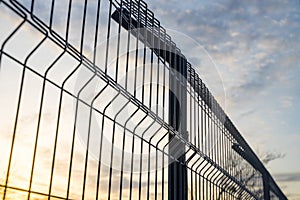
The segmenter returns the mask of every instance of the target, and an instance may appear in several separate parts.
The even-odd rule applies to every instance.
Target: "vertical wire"
[[[152,104],[152,86],[153,70],[153,65],[154,53],[152,49],[150,59],[150,82],[149,95],[150,93],[149,98],[149,108],[151,108]],[[151,37],[151,43],[153,44],[151,44],[154,48],[154,38],[155,37]],[[151,35],[153,36],[154,32],[154,30],[152,27],[151,31]],[[153,17],[153,22],[154,24],[154,20],[155,20]]]
[[[193,134],[194,140],[194,145],[197,146],[197,131],[196,131],[198,119],[197,118],[197,110],[198,106],[196,105],[198,105],[196,101],[197,95],[197,93],[195,89],[193,89],[193,94],[194,110],[194,116],[193,114],[194,118],[194,126],[193,131],[194,129],[194,136]],[[197,83],[196,84],[196,79],[194,71],[193,73],[193,83],[194,87],[195,87]]]
[[[70,161],[69,165],[68,176],[67,187],[66,196],[67,200],[69,197],[71,181],[72,172],[73,162],[73,158],[75,141],[75,137],[77,122],[78,111],[79,101],[78,102],[81,93],[85,87],[88,83],[84,83],[86,84],[78,91],[76,98],[75,114],[74,118],[73,131],[71,145]],[[66,34],[66,47],[68,46],[69,30],[71,16],[72,6],[72,0],[69,0],[68,9],[67,19]],[[80,62],[75,69],[79,67],[81,64],[81,62]]]
[[[208,103],[209,101],[208,106],[208,154],[211,159],[213,157],[212,148],[212,141],[211,143],[212,137],[212,133],[211,129],[212,125],[211,127],[212,119],[212,114],[210,106],[211,104],[211,97],[209,92],[207,93],[208,97]]]
[[[201,158],[201,156],[195,161],[194,162],[191,166],[191,169],[194,169],[194,167],[198,162]],[[196,198],[195,199],[197,200],[197,178],[195,181],[195,196]],[[197,177],[197,172],[196,174],[197,170],[197,169],[194,170],[195,178]]]
[[[93,62],[94,68],[96,68],[96,62],[97,52],[98,38],[100,18],[101,1],[102,0],[98,0],[97,3],[96,19],[95,30],[94,41],[94,45]],[[96,199],[98,196],[98,191],[99,189],[97,184],[96,189]],[[93,79],[96,75],[96,71],[93,76]],[[109,84],[106,84],[106,88],[108,85]],[[92,103],[93,105],[93,102]],[[99,165],[99,162],[98,163]]]
[[[44,79],[42,93],[41,101],[40,106],[38,117],[38,120],[37,129],[35,137],[34,148],[32,164],[30,175],[29,185],[28,190],[28,199],[30,198],[32,182],[33,178],[35,162],[37,148],[38,142],[39,133],[40,123],[42,112],[42,108],[45,90],[45,77]],[[27,56],[24,63],[24,67],[26,66],[28,61],[30,58],[34,53],[44,42],[47,39],[48,35],[47,31],[44,29],[40,27],[35,27],[39,30],[45,35],[44,37]],[[33,0],[31,4],[31,8],[30,13],[31,17],[33,16],[34,2],[34,0]]]
[[[192,110],[193,102],[193,94],[194,90],[192,88],[192,84],[194,84],[193,75],[191,71],[190,76],[190,85],[189,83],[190,87],[189,86],[190,90],[189,88],[190,92],[190,95],[189,100],[190,98],[189,106],[190,110],[189,111],[190,117],[190,121],[189,125],[190,129],[190,137],[189,139],[191,143],[193,140],[193,134],[194,134],[193,130],[192,126],[193,128],[193,121],[194,123],[193,114],[193,108]]]
[[[133,135],[132,147],[131,158],[131,165],[130,180],[129,196],[129,199],[132,199],[132,192],[133,176],[133,170],[134,160],[134,156],[135,144],[134,146],[135,140],[135,136]],[[147,115],[145,115],[139,122],[135,127],[133,131],[133,133],[135,133],[137,129],[140,125],[147,117]]]
[[[91,125],[93,105],[95,99],[92,100],[91,104],[89,118],[88,132],[87,139],[87,145],[85,154],[84,171],[83,179],[82,194],[82,199],[84,199],[85,195],[85,191],[87,175],[88,159],[90,140]],[[93,64],[94,69],[95,67],[96,57],[97,39],[98,31],[98,27],[100,7],[100,0],[98,0],[97,10],[97,14],[95,34],[94,37],[95,37],[94,44]],[[85,0],[84,4],[83,23],[82,28],[82,32],[80,53],[82,54],[83,45],[84,43],[85,25],[86,21],[87,5],[87,0]],[[96,70],[91,78],[90,78],[85,86],[86,86],[94,79],[96,75]],[[107,87],[105,86],[101,91],[105,91],[103,90]]]
[[[222,152],[221,150],[222,154],[222,159],[223,157],[222,162],[223,169],[225,169],[225,160],[226,160],[224,148],[225,144],[225,136],[224,133],[225,135],[224,130],[225,127],[223,123],[222,128]]]
[[[20,15],[23,19],[19,25],[14,29],[4,41],[1,46],[0,59],[0,71],[1,73],[2,60],[4,49],[4,48],[9,40],[16,34],[26,21],[27,17],[27,15],[23,12],[17,14]]]
[[[5,185],[3,193],[3,200],[6,198],[7,187],[9,179],[10,172],[12,160],[13,153],[15,141],[17,127],[18,123],[19,115],[21,104],[22,96],[23,92],[23,88],[25,76],[26,68],[24,65],[23,68],[21,78],[20,89],[18,95],[17,109],[16,112],[15,117],[13,130],[11,142],[11,146],[9,154],[8,164],[7,169],[5,181]],[[3,43],[1,47],[0,58],[0,71],[1,73],[2,55],[3,57],[4,48],[9,40],[13,37],[13,35],[17,33],[26,21],[27,17],[27,15],[23,12],[21,11],[17,14],[23,18],[23,19],[19,25],[13,30]]]
[[[62,105],[63,98],[64,86],[71,76],[75,73],[78,68],[75,68],[65,79],[61,87],[60,95],[59,100],[58,113],[56,127],[54,143],[53,151],[51,168],[49,185],[48,196],[49,194],[48,199],[50,199],[51,192],[52,188],[52,185],[54,173],[55,164],[56,152],[57,144],[59,129],[61,113]],[[53,65],[55,65],[60,58],[64,55],[65,51],[64,52],[63,51],[52,64]]]
[[[167,135],[168,137],[168,142],[164,145],[163,149],[163,153],[167,150],[165,150],[168,146],[169,148],[169,145],[174,137],[175,137],[175,134],[172,135],[174,136],[170,136],[170,130],[167,130],[167,131],[163,137],[160,139],[163,140]],[[168,151],[168,164],[167,162],[169,168],[170,163],[171,165],[170,161],[171,157],[170,159],[170,154]],[[162,173],[162,181],[164,184],[164,173]],[[164,162],[164,160],[165,156],[162,157],[163,167],[164,165],[165,160]],[[164,185],[162,188],[162,191],[164,191],[163,188],[164,190]],[[162,200],[164,197],[163,195],[163,197]],[[168,194],[169,196],[169,193]]]
[[[199,191],[198,194],[198,199],[200,200],[201,198],[201,194],[202,194],[201,190],[202,186],[201,188],[201,180],[202,182],[201,177],[200,171],[199,173],[198,170],[200,166],[203,161],[201,161],[195,169],[195,171],[198,175],[199,179],[199,183],[198,190]],[[202,157],[200,156],[197,161],[196,161],[194,165],[196,165],[196,163],[198,163]]]
[[[72,175],[73,159],[75,144],[75,139],[76,129],[78,121],[77,122],[78,116],[78,111],[80,96],[83,91],[86,87],[92,80],[92,78],[91,78],[81,87],[76,96],[76,100],[75,113],[73,126],[71,147],[70,162],[69,166],[68,175],[67,192],[65,193],[67,193],[66,197],[68,200],[70,193],[71,177]],[[77,67],[78,67],[81,65],[79,64]],[[106,85],[104,88],[105,88],[108,86]]]
[[[215,136],[214,127],[215,129],[214,125],[215,127],[214,120],[214,104],[213,97],[211,97],[212,99],[211,117],[211,146],[212,156],[212,160],[216,161],[216,156],[214,148],[217,141],[216,139],[215,141]]]
[[[34,171],[35,162],[37,149],[39,134],[41,118],[42,118],[42,112],[44,97],[45,93],[46,81],[46,77],[44,77],[43,86],[42,92],[40,105],[39,109],[38,120],[37,128],[35,138],[34,147],[33,158],[31,170],[29,183],[29,187],[28,191],[29,191],[28,195],[28,199],[30,199],[30,194],[33,179]],[[44,39],[38,44],[34,50],[35,51],[32,51],[30,55],[32,55],[42,44],[46,39],[48,37],[44,37]],[[27,57],[26,61],[28,61],[29,57]],[[48,70],[47,71],[48,73]]]
[[[91,128],[92,112],[94,107],[95,98],[93,98],[93,99],[90,106],[89,121],[88,126],[87,143],[86,149],[85,152],[84,172],[83,179],[82,197],[83,200],[85,197],[85,191],[87,175],[88,156],[89,151],[90,137]],[[94,78],[96,74],[96,72],[94,72],[93,76],[87,81],[83,88],[87,88],[86,87]],[[101,88],[100,94],[106,89],[107,85],[106,83],[106,85],[102,90]],[[98,191],[98,188],[97,189]]]
[[[120,179],[120,185],[119,189],[120,193],[119,196],[119,200],[123,199],[122,198],[123,184],[123,178],[124,162],[124,156],[126,137],[125,138],[127,124],[132,118],[139,110],[140,108],[138,107],[129,117],[126,121],[124,125],[124,129],[122,137],[122,151],[121,162]]]
[[[145,64],[147,53],[146,49],[147,45],[146,46],[146,41],[148,41],[148,31],[147,27],[148,19],[148,10],[147,5],[146,3],[145,18],[145,23],[144,30],[145,36],[144,50],[143,67],[142,88],[142,102],[144,105],[145,95],[145,73],[146,71],[145,66],[146,68]],[[149,144],[148,161],[147,159],[148,167],[148,171],[147,188],[147,199],[149,198],[148,194],[149,188],[149,184],[148,184],[150,180],[150,160],[150,146],[152,138],[150,138],[149,142],[148,146]],[[149,36],[152,38],[155,36],[151,35]],[[156,132],[152,135],[154,135],[158,132]],[[149,83],[152,84],[152,83],[153,82]],[[151,43],[150,45],[152,45]]]
[[[99,151],[98,166],[97,171],[97,178],[96,191],[96,195],[95,199],[98,200],[100,183],[101,170],[101,166],[102,150],[102,144],[103,138],[104,124],[105,112],[107,108],[110,104],[111,100],[108,105],[104,108],[102,118],[102,124],[100,132],[100,134],[99,142],[100,140]],[[96,100],[108,86],[109,83],[107,82],[104,88],[98,92],[96,96],[94,97],[92,101],[92,106]]]
[[[110,160],[110,164],[109,169],[110,167],[109,173],[109,177],[108,194],[108,200],[110,200],[111,196],[111,189],[112,181],[113,165],[114,150],[115,146],[114,148],[115,137],[115,133],[116,121],[118,116],[125,108],[130,102],[131,101],[127,101],[125,105],[123,105],[119,111],[115,114],[113,122],[112,140],[111,149]],[[119,92],[118,95],[120,94]]]
[[[143,10],[145,17],[145,23],[142,28],[144,33],[146,34],[144,36],[143,34],[144,40],[144,45],[143,58],[142,83],[142,104],[144,104],[145,96],[145,71],[146,71],[145,67],[147,53],[146,48],[147,47],[146,44],[148,40],[148,31],[147,27],[148,19],[148,12],[147,3],[146,6],[143,8],[145,9],[144,11],[141,7],[140,9],[140,4],[141,2],[139,0],[138,15],[138,26],[141,26],[139,18],[140,18],[140,12],[142,12]],[[141,153],[143,149],[143,142],[141,139]],[[150,163],[150,158],[148,157],[147,164],[148,162],[148,167]],[[141,187],[139,185],[139,195],[141,195],[140,190]],[[150,138],[149,145],[149,149],[150,149],[151,140]],[[156,132],[152,134],[154,135],[158,132],[156,130]],[[150,152],[149,150],[149,154],[148,156],[150,156]],[[141,173],[140,175],[140,181],[141,179]],[[141,166],[140,171],[142,167],[142,165],[139,165]],[[149,167],[148,169],[148,174],[149,172]],[[142,163],[142,160],[139,161]],[[135,72],[135,76],[137,75]],[[153,37],[153,35],[150,36]],[[146,180],[149,181],[149,180],[150,179]],[[142,137],[143,139],[143,134]],[[151,82],[150,84],[152,84]],[[148,184],[146,185],[148,186]],[[146,188],[148,189],[150,188]],[[141,8],[141,11],[140,10]]]
[[[134,97],[137,98],[136,89],[137,91],[137,77],[138,59],[139,45],[141,26],[142,26],[140,22],[141,18],[141,16],[140,16],[142,11],[141,4],[140,0],[138,0],[137,4],[138,4],[137,10],[138,14],[137,23],[137,32],[136,41],[135,60],[135,64],[134,83]],[[143,131],[142,136],[140,147],[140,156],[139,161],[140,159],[139,167],[140,171],[139,172],[139,178],[138,195],[138,199],[140,200],[141,198],[141,184],[142,178],[141,180],[142,174],[142,166],[143,162],[142,158],[143,150],[143,143],[144,135],[155,122],[156,119]],[[147,39],[146,37],[145,40]]]
[[[206,92],[204,87],[203,91],[204,95],[204,100],[203,98],[204,102],[203,101],[204,105],[204,150],[205,154],[208,154],[207,149],[207,106],[205,102],[206,100]]]
[[[202,187],[202,198],[203,200],[206,199],[205,196],[205,178],[203,174],[202,175],[203,179],[202,180],[202,185],[201,183]],[[201,174],[202,171],[206,165],[205,163],[204,167],[201,168],[199,173]],[[204,163],[207,161],[205,160],[201,161],[203,162],[199,165],[199,168],[201,164]]]
[[[112,0],[109,0],[109,6],[108,21],[108,27],[107,31],[106,44],[105,59],[105,68],[104,73],[107,74],[108,64],[109,49],[110,43],[110,39],[111,23],[111,19],[110,15],[111,17],[112,7]]]
[[[201,81],[201,85],[199,87],[201,94],[201,100],[200,98],[201,102],[201,147],[200,149],[204,152],[205,152],[204,143],[204,118],[203,114],[204,110],[204,105],[202,91],[202,87],[203,83]]]
[[[166,38],[166,34],[165,32],[163,33],[164,39],[164,55],[163,66],[164,64],[163,73],[163,108],[162,115],[164,123],[166,121],[165,116],[165,107],[166,101],[165,103],[166,87],[165,89],[166,83],[166,61],[167,47]],[[162,200],[164,200],[164,178],[165,168],[164,159],[165,155],[163,150],[162,159],[162,192],[161,190],[162,196]]]
[[[123,14],[123,10],[122,8],[123,4],[123,0],[121,0],[120,3],[120,8],[121,8],[119,12],[119,16],[120,22],[118,24],[118,29],[117,44],[116,61],[116,65],[115,80],[116,84],[118,81],[118,77],[119,61],[120,46],[121,32],[121,26],[123,18],[122,16]],[[129,28],[130,30],[130,27]]]
[[[131,164],[130,183],[130,190],[129,194],[130,200],[132,195],[132,191],[133,169],[134,151],[134,147],[135,137],[133,134],[132,151]],[[138,47],[139,38],[139,34],[137,34],[136,47],[136,55],[135,68],[134,87],[134,97],[136,97],[136,83],[137,65]],[[126,69],[126,77],[125,88],[127,88],[127,83],[128,77],[127,73],[128,71],[129,55],[130,37],[130,29],[129,27],[128,38],[127,52]],[[147,116],[147,114],[137,125],[136,127],[135,127],[133,132],[135,133],[135,132],[137,128]],[[131,17],[132,11],[132,1],[130,1],[130,7],[129,12]],[[139,17],[138,17],[138,27],[136,28],[140,28],[140,22]],[[131,18],[130,16],[129,25],[130,26],[131,24]],[[140,12],[138,12],[138,16],[139,16],[140,13]],[[139,7],[138,10],[139,11]],[[139,5],[140,7],[140,4]]]
[[[202,112],[201,103],[201,98],[199,94],[199,92],[198,92],[197,97],[198,104],[197,107],[198,113],[197,111],[198,115],[197,113],[198,117],[198,121],[197,125],[198,124],[197,128],[198,134],[197,133],[198,137],[198,149],[201,150],[201,142],[202,144],[201,137],[201,122],[202,118],[201,120],[201,115],[200,113]],[[198,91],[199,91],[199,89],[200,85],[198,75],[197,78],[197,83]]]
[[[218,140],[216,148],[217,156],[217,161],[218,165],[221,165],[220,149],[221,135],[221,131],[220,133],[221,126],[220,121],[221,120],[217,119],[217,134],[216,132],[217,136],[217,142]]]
[[[147,184],[148,188],[146,189],[149,189],[150,173],[150,151],[151,153],[150,145],[152,141],[152,140],[156,135],[159,131],[160,132],[163,127],[163,125],[161,125],[160,128],[157,129],[150,138],[149,142],[150,144],[149,143],[148,156],[148,182]],[[164,139],[166,135],[167,137],[167,133],[165,133],[163,137],[159,138],[161,139],[157,141],[155,146],[156,154],[156,158],[158,157],[158,146],[163,139]],[[155,168],[157,171],[158,164],[157,159],[156,159]],[[157,182],[157,172],[155,175],[155,179]],[[147,191],[147,199],[149,199],[149,196]],[[156,199],[156,195],[157,196],[156,194],[154,198]],[[157,191],[157,188],[156,189]]]
[[[156,113],[157,117],[159,116],[158,113],[159,97],[159,84],[160,86],[159,82],[160,78],[159,80],[160,72],[160,60],[158,57],[157,61],[156,80],[156,97],[155,108],[156,106],[155,111],[155,115]],[[158,38],[158,44],[157,44],[160,52],[161,48],[160,46],[161,44],[161,31],[159,28],[158,36],[159,40]]]
[[[65,84],[70,77],[74,74],[77,69],[76,67],[68,76],[64,81],[61,87],[60,97],[59,104],[57,121],[55,137],[54,142],[52,161],[50,176],[49,188],[48,193],[48,199],[50,199],[51,192],[52,188],[53,177],[54,173],[55,160],[56,154],[57,141],[58,137],[58,131],[60,122],[61,108],[63,97],[63,89]],[[55,0],[52,0],[50,15],[50,29],[52,29],[53,17],[54,12]],[[66,28],[66,41],[68,41],[68,35],[70,11],[71,7],[69,7],[68,14],[68,22]],[[67,44],[66,43],[64,50],[57,58],[52,64],[53,65],[65,54],[67,46]]]
[[[141,27],[140,20],[140,0],[138,0],[138,6],[137,10],[138,14],[137,25],[136,29],[137,33],[136,38],[135,57],[135,61],[134,68],[135,66],[134,73],[134,96],[136,99],[137,95],[137,90],[136,92],[137,88],[137,73],[138,63],[138,59],[139,45],[140,35],[139,31]]]
[[[101,0],[98,0],[97,6],[96,17],[96,22],[95,26],[96,26],[95,30],[94,41],[94,45],[93,62],[94,68],[96,68],[95,64],[96,62],[96,57],[98,37],[99,21],[100,12]],[[86,153],[85,169],[84,174],[84,183],[83,185],[85,186],[86,177],[87,167],[87,161],[89,145],[89,139],[90,133],[91,121],[89,121],[88,135],[88,139]],[[93,104],[95,100],[95,98],[94,98],[91,105],[90,113],[90,117],[91,119]],[[93,79],[94,79],[96,75],[96,70],[93,75],[88,82],[88,83]],[[107,86],[108,85],[106,85],[103,90],[101,90],[100,94],[104,91]],[[87,0],[85,3],[85,11],[86,13],[86,8]],[[84,199],[84,187],[83,190],[83,196],[82,196]],[[98,187],[96,189],[98,192]]]
[[[142,104],[144,104],[144,102],[145,96],[144,98],[145,90],[145,77],[146,69],[145,69],[147,48],[148,31],[147,27],[148,19],[148,10],[147,5],[146,3],[145,18],[145,24],[143,28],[143,32],[145,33],[144,38],[144,46],[143,51],[144,49],[143,56],[143,60],[142,81]],[[153,37],[153,35],[150,36]]]
[[[140,164],[139,179],[138,194],[140,200],[141,198],[141,190],[142,174],[142,161],[143,147],[143,143],[144,143],[142,139],[144,139],[144,136],[146,133],[153,125],[156,121],[156,117],[150,125],[148,125],[148,126],[143,132],[141,138],[142,138],[141,141],[140,155],[139,159],[140,161],[139,165]]]
[[[154,54],[154,50],[152,49],[151,51],[150,60],[150,77],[149,96],[149,107],[151,111],[152,94],[152,85],[153,65]],[[150,44],[152,48],[154,48],[155,48],[154,39],[154,21],[155,19],[153,14],[152,17],[151,22],[153,26],[152,25],[151,32],[151,44]],[[150,197],[150,179],[151,179],[150,175],[150,171],[148,170],[147,186],[147,199],[151,198]],[[150,168],[150,157],[151,147],[149,143],[148,156],[148,169]]]
[[[160,73],[160,59],[157,59],[157,68],[156,87],[156,109],[155,111],[157,119],[159,116],[158,110],[159,106],[159,86],[160,86],[159,82],[160,78],[159,79]],[[155,194],[154,199],[156,200],[157,198],[157,174],[158,168],[157,170],[158,164],[158,159],[157,150],[156,148],[155,167],[155,177],[154,196]],[[158,36],[158,44],[159,52],[161,49],[161,29],[159,29]]]
[[[102,158],[103,142],[104,127],[105,115],[108,108],[115,100],[120,94],[120,92],[118,92],[118,94],[114,96],[112,100],[108,102],[108,103],[105,107],[103,111],[102,123],[101,123],[102,125],[100,133],[101,139],[99,154],[99,162],[100,162]],[[100,185],[98,185],[100,181],[101,175],[101,164],[99,164],[98,167],[97,184],[97,192],[98,190],[98,186]],[[95,99],[99,97],[102,93],[105,90],[101,90],[100,93],[98,93],[96,97],[95,98]],[[96,198],[97,200],[98,198],[98,194]]]
[[[79,63],[72,71],[64,80],[61,87],[58,115],[56,129],[54,144],[54,148],[53,155],[51,170],[50,180],[50,184],[48,194],[49,194],[48,199],[50,199],[51,192],[55,165],[56,150],[57,146],[57,142],[59,130],[60,118],[61,112],[61,108],[63,97],[63,92],[64,86],[71,76],[78,70],[82,63],[82,55],[84,38],[85,28],[86,12],[87,0],[85,2],[83,18],[83,23],[81,31],[80,53],[80,59]],[[54,64],[62,57],[65,52],[68,45],[69,31],[71,15],[72,1],[72,0],[69,1],[67,20],[66,31],[66,40],[64,48],[64,51],[53,64]],[[73,153],[74,145],[75,133],[75,129],[73,132],[71,148],[70,164],[69,168],[69,172],[67,188],[67,199],[69,195],[70,184],[71,178],[71,173],[73,161]],[[77,114],[78,108],[76,108],[75,119],[76,122],[77,118]],[[53,12],[54,6],[54,1],[53,3],[53,6],[50,11]],[[52,25],[52,23],[50,23],[50,28]],[[75,121],[74,123],[74,128],[76,123]],[[82,89],[79,93],[84,89],[82,87]],[[54,15],[51,13],[52,16]],[[52,22],[52,17],[51,19]]]
[[[203,189],[202,190],[203,187],[203,182],[204,184],[203,179],[203,177],[202,179],[200,178],[199,185],[199,199],[202,199]],[[198,170],[202,164],[203,163],[206,161],[202,158],[203,159],[198,165],[195,170],[197,173],[198,171]],[[199,177],[201,177],[202,177],[201,172],[201,169],[198,174],[199,174]],[[201,156],[199,159],[200,161]],[[197,160],[196,164],[198,162]]]
[[[84,3],[84,8],[82,22],[81,34],[80,49],[80,54],[82,58],[82,56],[84,44],[85,28],[87,27],[85,27],[86,21],[87,5],[88,0],[85,0]]]
[[[206,179],[205,183],[207,184],[205,184],[206,188],[206,192],[205,195],[206,193],[206,198],[209,199],[211,198],[208,198],[209,193],[209,189],[208,184],[209,186],[209,181],[208,177],[206,173],[208,172],[211,167],[210,163],[208,163],[205,165],[209,167],[204,171],[203,175]]]
[[[130,43],[131,39],[130,41],[131,35],[131,28],[130,28],[132,23],[132,19],[130,16],[128,24],[129,22],[128,28],[129,26],[127,39],[128,41],[127,46],[126,61],[126,67],[125,82],[125,88],[127,91],[128,83],[128,75],[129,65],[129,61],[130,51],[129,53],[130,47]],[[129,16],[133,15],[132,14],[132,1],[130,1],[129,10]]]
[[[194,193],[193,195],[194,191],[193,180],[193,172],[194,171],[190,170],[190,175],[191,187],[190,185],[191,189],[191,193],[190,191],[191,199],[192,200],[194,200]]]

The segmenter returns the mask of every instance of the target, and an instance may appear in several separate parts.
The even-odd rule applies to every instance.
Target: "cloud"
[[[256,109],[251,109],[249,110],[248,110],[244,112],[243,112],[239,115],[242,117],[248,117],[249,115],[253,115],[256,111]]]
[[[300,182],[300,172],[295,172],[293,173],[288,173],[274,174],[274,176],[278,182]]]
[[[265,164],[269,164],[268,163],[277,159],[281,159],[285,157],[285,154],[281,153],[277,153],[269,152],[262,158],[262,162]]]
[[[291,96],[284,96],[280,97],[280,103],[282,108],[291,108],[293,105],[293,97]]]

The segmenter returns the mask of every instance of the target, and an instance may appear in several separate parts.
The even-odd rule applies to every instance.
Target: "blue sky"
[[[299,63],[300,57],[300,41],[299,37],[300,29],[300,1],[233,1],[229,0],[221,1],[206,1],[192,0],[180,1],[176,0],[164,1],[154,0],[147,3],[154,12],[164,27],[186,34],[205,48],[215,63],[224,87],[225,101],[221,103],[227,113],[252,147],[262,159],[269,153],[277,154],[279,158],[268,163],[267,167],[283,190],[290,199],[300,199],[299,189],[300,185],[300,136],[299,130],[300,90],[300,83],[299,79],[300,71]],[[212,91],[217,97],[220,91],[216,91],[212,87]],[[174,38],[176,43],[176,34]]]

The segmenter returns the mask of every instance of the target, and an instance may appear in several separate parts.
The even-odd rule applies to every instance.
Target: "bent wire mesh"
[[[173,41],[148,8],[145,2],[136,0],[84,1],[60,0],[29,1],[21,0],[0,0],[0,35],[1,49],[0,60],[1,128],[0,196],[4,199],[252,199],[287,199],[271,176],[224,112],[187,59]]]

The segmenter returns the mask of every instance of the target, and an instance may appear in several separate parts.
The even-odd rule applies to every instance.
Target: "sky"
[[[300,83],[299,79],[300,71],[300,37],[300,2],[295,0],[287,1],[238,1],[230,0],[214,1],[192,0],[181,1],[175,0],[166,1],[152,0],[147,3],[164,27],[186,35],[196,41],[201,47],[205,49],[215,63],[215,67],[222,82],[224,90],[221,92],[207,84],[217,98],[221,96],[219,101],[226,112],[250,145],[263,160],[268,153],[276,154],[278,158],[270,162],[266,166],[289,199],[300,199],[300,128],[299,124],[300,96]],[[175,33],[173,39],[177,42]],[[205,77],[204,73],[199,76]]]
[[[188,59],[194,66],[203,80],[241,133],[262,160],[272,160],[265,165],[289,199],[300,199],[300,135],[299,131],[300,87],[300,82],[298,78],[300,74],[299,60],[300,56],[299,36],[300,30],[300,2],[295,0],[287,1],[234,1],[172,0],[166,1],[150,0],[146,3]],[[28,72],[24,91],[27,95],[23,99],[23,105],[17,132],[15,156],[13,166],[23,166],[22,170],[13,167],[11,183],[17,186],[27,188],[31,163],[23,154],[32,154],[32,148],[34,144],[34,137],[30,134],[36,127],[42,81]],[[49,179],[50,161],[53,151],[46,148],[49,143],[53,144],[54,139],[53,132],[56,128],[59,90],[47,84],[46,91],[45,105],[42,116],[41,137],[39,141],[38,156],[35,172],[33,189],[47,193],[48,187],[43,180]],[[20,66],[8,59],[4,59],[0,75],[1,106],[0,121],[1,138],[0,143],[2,154],[8,156],[11,134],[15,112],[10,111],[15,108],[18,90],[21,73]],[[25,25],[14,39],[9,42],[5,50],[13,55],[18,59],[24,61],[30,49],[38,43],[44,37],[32,27]],[[64,158],[69,156],[71,134],[59,134],[59,152],[66,153],[57,157],[56,166],[54,173],[58,178],[53,181],[57,184],[53,189],[54,194],[60,195],[66,192],[60,189],[65,187],[67,174],[64,168]],[[45,63],[49,64],[61,53],[61,49],[47,40],[30,59],[28,63],[41,74],[45,73]],[[71,195],[80,195],[82,190],[84,149],[80,146],[80,142],[76,138],[76,143],[74,163],[72,188]],[[9,33],[21,20],[1,4],[0,23],[2,28],[0,36],[1,44]],[[79,63],[64,55],[61,60],[49,74],[49,78],[61,83],[63,78]],[[81,25],[83,3],[79,1],[74,1],[73,19],[70,31],[70,40],[78,49],[80,33],[78,29]],[[66,19],[66,13],[67,1],[57,1],[56,7],[58,15],[54,18],[54,25],[61,31]],[[61,116],[63,122],[72,121],[72,99],[64,96],[62,108],[65,114]],[[36,1],[36,11],[44,21],[49,17],[50,0],[46,1]],[[91,50],[91,43],[93,39],[93,18],[86,23],[92,30],[86,33],[84,52],[89,54]],[[96,181],[94,172],[96,168],[96,160],[89,162],[89,185],[94,186]],[[96,1],[90,1],[88,16],[95,16]],[[59,131],[70,133],[72,123],[62,123]],[[7,162],[0,162],[0,169],[6,169]],[[71,84],[66,84],[66,88],[72,88],[75,80],[70,80]],[[102,175],[107,178],[108,170],[104,169]],[[3,185],[4,174],[0,174],[0,181]],[[107,8],[107,2],[103,1],[103,8]],[[22,44],[22,48],[15,48],[18,44]],[[105,18],[101,18],[102,23],[106,24]],[[27,1],[23,0],[24,5],[29,5]],[[64,35],[64,30],[58,33]],[[89,191],[93,195],[95,191]]]

